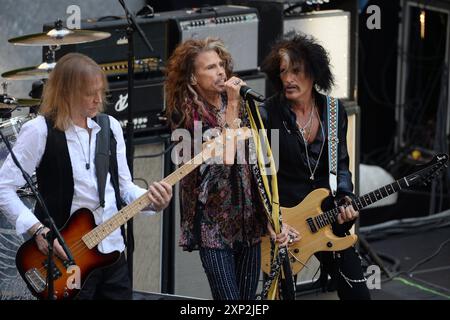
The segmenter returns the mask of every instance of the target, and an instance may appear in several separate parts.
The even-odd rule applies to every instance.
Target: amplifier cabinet
[[[126,35],[127,21],[124,17],[110,17],[106,19],[99,18],[82,20],[81,25],[81,29],[100,31],[112,33],[109,38],[97,41],[61,46],[60,50],[55,51],[57,60],[64,55],[70,52],[78,52],[87,55],[100,64],[109,62],[126,61],[128,57],[128,43]],[[137,21],[153,48],[151,52],[136,31],[133,36],[135,58],[138,59],[153,57],[160,59],[163,65],[168,57],[168,42],[167,38],[168,26],[168,20],[156,15],[150,18],[137,17]],[[54,24],[45,24],[43,28],[44,32],[54,28]],[[43,52],[43,59],[45,62],[48,47],[44,47]]]
[[[259,20],[257,10],[254,8],[239,6],[217,6],[198,9],[161,12],[161,17],[166,17],[170,20],[169,33],[169,51],[172,52],[179,43],[191,38],[198,39],[209,37],[217,37],[224,41],[225,45],[230,52],[233,59],[235,72],[244,72],[257,70],[258,66],[258,36]]]
[[[134,81],[135,86],[133,99],[134,103],[133,110],[133,121],[136,132],[149,132],[153,130],[157,130],[164,129],[165,123],[163,116],[163,111],[165,110],[164,87],[164,77],[158,77],[156,78],[142,79]],[[124,81],[113,81],[109,83],[108,102],[105,112],[118,119],[124,129],[128,121],[128,83],[125,79]]]

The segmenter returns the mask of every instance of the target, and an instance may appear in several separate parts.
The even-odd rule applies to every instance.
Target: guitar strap
[[[95,163],[98,187],[99,198],[100,206],[104,208],[105,206],[105,192],[107,175],[109,171],[109,163],[110,141],[110,126],[109,117],[105,114],[99,113],[96,118],[97,123],[100,125],[101,129],[97,134],[96,140]]]
[[[100,205],[103,209],[105,206],[105,192],[107,175],[111,168],[110,166],[111,144],[111,133],[109,116],[100,112],[94,119],[102,129],[97,134],[96,138],[95,163],[96,172],[98,188],[99,200]],[[120,210],[123,206],[123,202],[120,196],[119,184],[116,178],[116,172],[111,172],[110,178],[115,194],[117,205],[117,209]],[[125,228],[122,224],[121,231],[125,245],[128,243],[125,231]]]
[[[255,148],[259,168],[261,172],[261,183],[269,200],[263,202],[268,219],[277,235],[281,230],[282,222],[279,202],[278,187],[275,162],[272,153],[269,142],[259,110],[252,100],[247,100],[246,109],[252,131],[252,136]],[[278,292],[280,273],[283,263],[287,258],[288,253],[285,247],[279,248],[275,242],[271,240],[271,269],[266,281],[264,283],[261,294],[258,298],[274,300],[279,296]],[[270,179],[269,184],[268,174],[266,170],[266,159],[269,159]],[[263,151],[265,147],[266,155]],[[261,132],[261,138],[259,134]]]
[[[329,96],[327,96],[327,111],[328,133],[328,140],[329,172],[329,183],[333,198],[336,194],[337,188],[337,166],[338,144],[339,143],[338,136],[338,117],[339,103],[337,99]]]

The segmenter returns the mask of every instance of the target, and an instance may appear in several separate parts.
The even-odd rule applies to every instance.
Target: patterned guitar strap
[[[252,109],[247,102],[246,109],[252,131],[253,140],[256,151],[257,161],[259,170],[256,170],[255,175],[260,181],[257,183],[264,189],[260,193],[268,219],[271,223],[276,234],[280,233],[282,224],[281,214],[278,195],[278,187],[275,162],[272,153],[261,116],[258,108],[252,105]],[[288,253],[285,247],[280,247],[273,241],[271,241],[271,269],[263,285],[262,291],[256,300],[265,299],[273,300],[278,298],[279,279],[282,264]],[[266,170],[266,160],[268,160],[270,173],[269,176]]]
[[[327,96],[327,111],[328,133],[328,149],[329,163],[329,183],[330,187],[333,197],[335,197],[337,189],[337,166],[338,144],[339,143],[338,136],[338,113],[339,103],[337,99],[329,96]]]

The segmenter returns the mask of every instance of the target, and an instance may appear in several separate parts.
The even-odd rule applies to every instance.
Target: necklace
[[[218,126],[222,128],[225,126],[226,122],[225,116],[226,110],[226,102],[222,96],[220,107],[218,108],[210,104],[213,109],[216,113],[217,123]]]
[[[313,115],[315,107],[315,102],[313,102],[313,105],[311,109],[308,121],[306,122],[304,126],[301,126],[299,122],[296,122],[299,129],[304,139],[306,133],[306,129],[309,128],[308,133],[308,137],[305,139],[308,140],[311,132],[311,125],[313,117]]]
[[[74,127],[77,138],[77,139],[82,150],[83,156],[85,160],[85,166],[86,170],[89,170],[90,168],[90,138],[89,141],[89,145],[88,154],[88,158],[86,155],[84,149],[77,132],[76,127],[75,129]]]
[[[312,170],[310,160],[307,143],[309,137],[309,133],[307,138],[305,139],[304,135],[302,133],[302,139],[305,146],[305,149],[308,166],[311,175],[310,176],[310,180],[314,180],[314,175],[318,167],[319,161],[321,157],[323,150],[325,142],[324,130],[322,125],[322,121],[321,121],[317,110],[315,107],[315,109],[321,130],[323,139],[321,147],[319,154],[314,170]]]

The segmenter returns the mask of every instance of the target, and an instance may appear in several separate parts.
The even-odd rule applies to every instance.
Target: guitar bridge
[[[44,291],[46,287],[46,282],[39,271],[35,268],[32,268],[25,273],[25,278],[26,278],[28,282],[37,293],[40,293]]]

